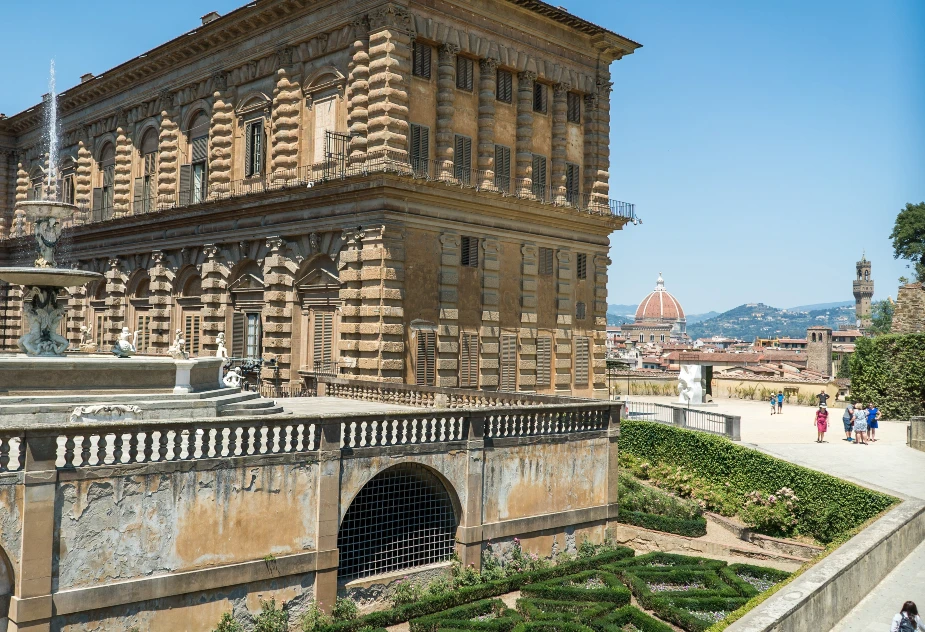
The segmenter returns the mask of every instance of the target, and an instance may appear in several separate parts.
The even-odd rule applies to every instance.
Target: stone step
[[[257,416],[264,416],[281,414],[285,412],[282,406],[273,405],[264,408],[242,409],[225,409],[218,412],[218,417],[243,417],[245,418]]]

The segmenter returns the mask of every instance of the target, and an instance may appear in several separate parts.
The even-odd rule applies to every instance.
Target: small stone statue
[[[36,219],[34,226],[35,233],[38,244],[39,256],[34,266],[44,268],[57,266],[54,253],[61,233],[62,227],[60,221],[54,217]]]
[[[98,349],[97,344],[93,341],[92,331],[90,327],[86,325],[81,325],[80,332],[79,351],[87,353],[95,353]]]
[[[227,360],[229,356],[227,349],[225,345],[225,336],[224,332],[220,332],[217,336],[217,348],[216,352],[215,357],[220,358]]]
[[[133,336],[130,332],[128,327],[123,327],[118,339],[113,346],[112,353],[117,357],[122,358],[126,358],[130,357],[136,353],[136,348],[138,332],[136,331]]]
[[[226,387],[239,388],[243,378],[240,367],[236,367],[228,372],[224,377],[223,382]]]
[[[168,350],[168,354],[175,359],[180,360],[188,359],[188,354],[185,349],[185,340],[182,336],[182,331],[177,328],[174,343]]]

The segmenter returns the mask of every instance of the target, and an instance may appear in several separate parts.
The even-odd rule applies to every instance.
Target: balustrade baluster
[[[168,428],[163,430],[159,431],[158,444],[158,462],[162,462],[166,461],[169,449],[169,432]]]
[[[307,433],[309,438],[307,444],[303,447],[304,451],[316,450],[319,446],[316,445],[315,440],[316,424],[310,424],[307,428]]]
[[[113,437],[113,463],[117,465],[122,464],[124,452],[123,450],[124,444],[124,429],[116,431]]]
[[[75,467],[75,441],[73,435],[65,435],[64,452],[63,458],[64,462],[63,468],[71,468]],[[9,462],[9,453],[10,449],[9,440],[5,440],[3,446],[0,446],[0,470],[5,470]],[[6,456],[6,463],[3,462],[3,456]]]
[[[365,420],[360,425],[360,440],[359,447],[366,447],[367,443],[367,430],[368,424]]]
[[[8,471],[10,459],[10,439],[0,439],[0,471]]]
[[[84,467],[88,466],[90,461],[91,455],[91,441],[89,436],[85,435],[80,437],[81,451],[81,461],[80,465]]]

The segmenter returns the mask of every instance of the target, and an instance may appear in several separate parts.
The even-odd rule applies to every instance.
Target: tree
[[[894,253],[894,258],[908,260],[913,264],[917,281],[925,281],[925,201],[918,204],[907,203],[904,209],[897,216],[893,230],[890,236],[893,241]]]
[[[881,335],[890,333],[892,325],[894,310],[894,305],[892,301],[888,300],[884,300],[872,304],[871,324],[867,331],[872,335]]]

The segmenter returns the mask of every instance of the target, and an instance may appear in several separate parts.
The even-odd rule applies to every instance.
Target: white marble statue
[[[225,336],[224,332],[220,332],[217,336],[217,348],[216,352],[215,357],[220,358],[227,360],[229,356],[227,349],[225,345]]]
[[[679,403],[686,404],[703,404],[703,389],[701,381],[702,373],[702,367],[699,365],[681,365],[680,370],[678,389],[679,395]]]
[[[30,356],[62,356],[69,344],[68,340],[57,333],[58,326],[65,313],[65,309],[58,305],[56,292],[54,288],[33,287],[23,299],[23,308],[26,333],[19,339],[18,344],[21,351]]]
[[[123,358],[128,358],[135,354],[137,350],[136,346],[138,333],[137,331],[132,335],[127,327],[123,327],[118,339],[113,346],[112,352],[116,357]]]
[[[224,377],[223,382],[226,387],[239,388],[243,378],[240,367],[236,367],[228,372]]]
[[[180,360],[188,359],[188,354],[185,348],[185,340],[182,335],[182,331],[177,328],[174,343],[168,350],[168,354],[175,359]]]
[[[86,325],[81,325],[80,332],[80,339],[78,347],[81,352],[90,353],[95,353],[98,349],[97,345],[93,339],[92,331],[91,328]]]

